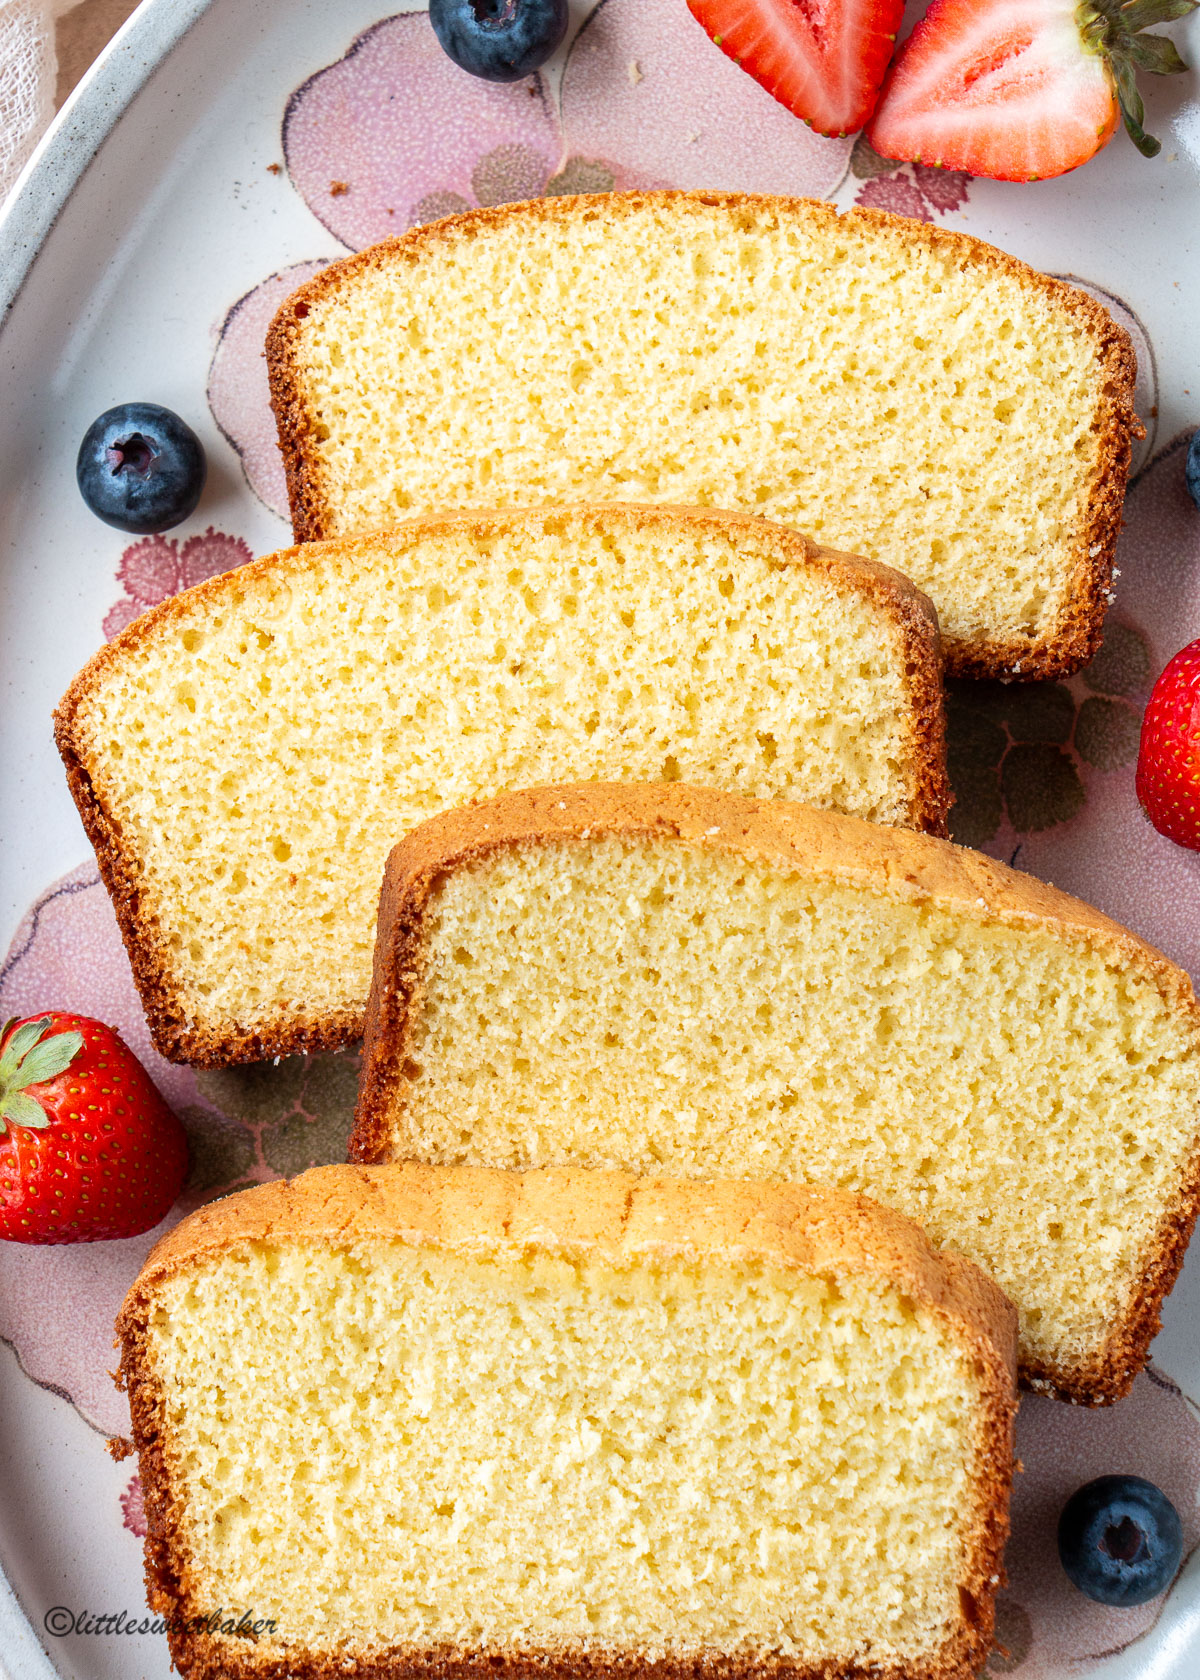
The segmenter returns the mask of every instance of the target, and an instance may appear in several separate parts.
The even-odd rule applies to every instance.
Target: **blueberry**
[[[1182,1558],[1182,1528],[1176,1508],[1153,1483],[1135,1476],[1109,1475],[1094,1480],[1078,1490],[1063,1508],[1058,1527],[1058,1547],[1063,1568],[1074,1585],[1091,1599],[1104,1604],[1125,1607],[1140,1605],[1160,1595],[1173,1580]]]
[[[514,82],[530,74],[551,56],[565,37],[568,21],[567,0],[430,0],[429,18],[441,47],[454,62],[472,75],[497,82]]]
[[[1200,509],[1200,429],[1192,435],[1186,459],[1185,472],[1186,486],[1196,506]]]
[[[206,463],[202,444],[188,425],[170,410],[152,403],[127,403],[108,410],[92,423],[81,442],[76,464],[77,487],[89,509],[107,524],[132,535],[156,532],[178,525],[194,511],[205,483]]]

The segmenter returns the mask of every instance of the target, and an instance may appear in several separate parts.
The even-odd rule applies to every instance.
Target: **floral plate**
[[[957,684],[950,699],[956,835],[1097,903],[1200,976],[1200,857],[1172,847],[1141,820],[1132,787],[1139,717],[1154,673],[1200,626],[1200,516],[1183,489],[1183,442],[1200,420],[1200,110],[1177,85],[1151,89],[1148,123],[1166,142],[1157,162],[1144,163],[1122,137],[1075,176],[1024,188],[883,161],[860,142],[816,138],[714,49],[679,0],[577,0],[569,41],[546,72],[505,88],[465,77],[438,50],[424,10],[380,11],[379,0],[146,0],[60,116],[0,223],[0,286],[14,295],[2,332],[0,560],[0,785],[9,789],[0,876],[0,1003],[6,1016],[56,1005],[108,1018],[144,1059],[191,1132],[194,1170],[183,1198],[161,1230],[133,1241],[36,1250],[0,1243],[0,1674],[11,1680],[168,1674],[166,1641],[146,1625],[140,1574],[141,1490],[132,1469],[105,1456],[104,1436],[127,1431],[126,1405],[109,1378],[113,1313],[155,1237],[184,1210],[227,1190],[342,1157],[357,1073],[353,1051],[211,1075],[167,1065],[152,1052],[113,919],[53,751],[49,713],[79,664],[134,616],[163,597],[287,541],[285,499],[261,352],[266,321],[294,284],[343,252],[449,211],[536,195],[662,185],[790,192],[877,206],[971,232],[1097,293],[1135,336],[1143,422],[1105,645],[1091,667],[1070,681],[1029,687]],[[1200,1251],[1171,1299],[1152,1365],[1122,1404],[1091,1413],[1028,1397],[1021,1408],[1013,1538],[989,1674],[1036,1680],[1200,1675]],[[130,542],[95,522],[71,482],[78,438],[101,409],[133,398],[166,402],[198,427],[210,457],[210,480],[196,516],[170,535]],[[1078,1483],[1107,1470],[1146,1475],[1166,1489],[1183,1514],[1187,1561],[1167,1597],[1140,1610],[1106,1611],[1073,1592],[1057,1566],[1053,1529],[1062,1500]],[[1173,33],[1200,63],[1200,15]]]

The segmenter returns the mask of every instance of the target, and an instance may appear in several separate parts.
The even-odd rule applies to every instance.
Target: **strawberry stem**
[[[39,1130],[49,1127],[50,1118],[41,1102],[27,1088],[48,1081],[65,1071],[84,1044],[82,1036],[77,1030],[45,1036],[51,1025],[51,1017],[25,1022],[14,1030],[11,1020],[0,1035],[0,1137],[6,1133],[9,1124]]]
[[[1142,35],[1142,31],[1154,25],[1179,20],[1195,10],[1199,0],[1107,0],[1084,0],[1075,14],[1086,48],[1104,57],[1113,81],[1125,129],[1142,156],[1153,157],[1161,150],[1160,142],[1144,132],[1144,105],[1136,84],[1136,71],[1140,69],[1152,74],[1174,74],[1188,69],[1174,45],[1167,37]]]

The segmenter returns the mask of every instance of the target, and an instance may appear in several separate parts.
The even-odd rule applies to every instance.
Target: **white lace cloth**
[[[78,0],[0,0],[0,201],[4,197],[54,114],[54,96],[57,70],[54,43],[54,18],[71,7]]]

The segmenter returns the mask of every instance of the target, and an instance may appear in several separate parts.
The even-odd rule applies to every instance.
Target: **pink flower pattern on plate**
[[[108,612],[102,624],[106,639],[112,639],[131,622],[157,603],[211,577],[242,565],[253,557],[245,541],[209,527],[206,532],[181,541],[158,534],[141,539],[125,549],[116,571],[125,594]]]
[[[940,215],[959,209],[967,202],[970,176],[961,171],[945,170],[921,164],[899,164],[876,153],[863,134],[854,145],[850,160],[851,174],[865,182],[855,195],[857,204],[929,222],[933,222],[935,212]]]
[[[539,195],[560,161],[563,146],[557,118],[539,73],[514,84],[491,83],[465,73],[444,54],[425,12],[386,18],[358,37],[343,58],[312,76],[290,97],[283,125],[284,154],[290,178],[318,220],[353,251],[420,222],[477,205]]]
[[[817,136],[714,48],[680,0],[600,0],[568,49],[558,109],[540,72],[516,84],[491,84],[465,74],[442,53],[424,11],[387,18],[359,36],[342,59],[314,75],[291,96],[284,121],[284,150],[290,177],[317,219],[352,250],[443,214],[551,193],[637,186],[675,186],[825,195],[842,180],[852,141]]]
[[[123,1525],[131,1534],[143,1539],[147,1532],[147,1526],[142,1483],[139,1475],[135,1472],[120,1497]]]
[[[207,384],[207,398],[215,422],[237,452],[249,487],[270,510],[285,518],[289,515],[286,479],[269,392],[264,343],[270,320],[288,295],[327,265],[321,259],[292,265],[272,275],[234,303],[221,326]]]

